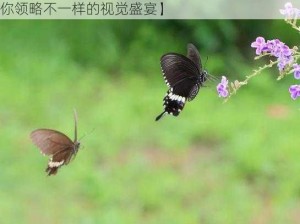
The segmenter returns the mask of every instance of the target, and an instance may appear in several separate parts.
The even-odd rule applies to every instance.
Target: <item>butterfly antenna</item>
[[[74,109],[74,113],[75,127],[75,132],[74,130],[75,134],[74,132],[75,137],[74,142],[78,141],[77,140],[77,119],[78,121],[76,109]]]
[[[90,132],[86,133],[82,136],[79,138],[79,142],[80,141],[85,137],[88,135],[89,135],[94,132],[96,128],[93,128]]]
[[[214,76],[210,74],[208,74],[207,77],[208,80],[211,81],[219,81],[220,79],[215,76]],[[205,68],[209,58],[208,57],[207,55],[206,60],[204,64],[204,68]]]
[[[208,57],[207,55],[206,60],[204,64],[204,68],[205,68],[209,58]]]

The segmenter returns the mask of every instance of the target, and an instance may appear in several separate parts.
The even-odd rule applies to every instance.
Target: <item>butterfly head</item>
[[[74,144],[74,151],[77,152],[80,147],[80,143],[81,144],[79,141],[75,141]]]
[[[207,71],[205,70],[203,70],[200,74],[199,81],[200,85],[204,85],[202,84],[207,80],[209,75]]]

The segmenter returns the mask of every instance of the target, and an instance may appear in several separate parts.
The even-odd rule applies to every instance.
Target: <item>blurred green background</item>
[[[159,123],[153,120],[162,111],[162,99],[167,89],[162,77],[159,60],[164,53],[175,52],[186,54],[186,44],[192,42],[199,48],[203,63],[208,72],[218,77],[225,74],[232,80],[241,79],[268,60],[253,61],[255,51],[250,46],[257,36],[263,36],[267,39],[279,38],[291,47],[299,43],[299,35],[282,21],[206,21],[188,20],[146,21],[0,21],[0,28],[0,136],[0,223],[79,223],[123,224],[132,223],[156,224],[209,223],[300,223],[300,114],[298,101],[291,100],[288,90],[289,85],[297,83],[291,76],[277,83],[278,70],[274,68],[254,79],[224,105],[215,90],[216,83],[208,82],[193,102],[188,103],[179,117],[166,116]],[[82,146],[75,160],[60,169],[57,176],[47,177],[45,171],[47,160],[31,142],[28,136],[33,129],[45,127],[62,131],[72,138],[74,129],[73,108],[77,109],[79,120],[79,136],[87,135],[81,140]]]

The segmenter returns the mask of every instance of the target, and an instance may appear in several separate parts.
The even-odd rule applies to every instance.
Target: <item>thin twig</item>
[[[260,74],[264,69],[272,67],[274,64],[278,63],[279,60],[273,61],[270,60],[270,63],[258,68],[258,69],[253,71],[253,73],[247,76],[245,80],[236,82],[237,83],[231,83],[231,91],[229,91],[229,95],[228,96],[224,101],[225,102],[227,102],[229,98],[233,95],[235,95],[238,89],[242,86],[246,85],[250,79]]]
[[[296,25],[297,19],[292,19],[294,20],[286,20],[286,23],[291,25],[292,27],[293,28],[298,31],[300,32],[300,27],[299,27]]]

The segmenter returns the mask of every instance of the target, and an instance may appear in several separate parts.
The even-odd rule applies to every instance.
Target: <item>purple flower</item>
[[[217,93],[218,91],[219,97],[221,97],[226,98],[228,95],[229,94],[228,89],[228,81],[226,77],[224,76],[222,76],[221,82],[218,84],[216,88],[217,88]]]
[[[287,66],[292,64],[294,60],[293,56],[288,56],[290,57],[280,57],[279,60],[278,65],[277,65],[280,72],[282,72],[286,67]]]
[[[281,14],[285,16],[286,19],[296,19],[299,15],[299,10],[297,8],[293,8],[292,4],[289,2],[288,2],[284,5],[285,9],[281,9],[279,10]]]
[[[268,40],[263,50],[264,51],[269,53],[274,56],[278,58],[284,57],[288,57],[291,56],[292,52],[290,48],[278,39],[273,39],[275,40]]]
[[[277,57],[279,57],[283,43],[277,39],[273,39],[275,40],[268,40],[264,49],[264,51],[270,53],[274,56]]]
[[[262,37],[257,37],[255,42],[253,42],[251,43],[251,47],[256,48],[256,54],[259,55],[261,54],[263,49],[264,49],[266,42],[265,44],[265,39]]]
[[[294,71],[293,69],[294,73],[295,80],[296,79],[300,79],[300,65],[298,64],[293,64]]]
[[[268,39],[266,43],[264,37],[258,37],[255,42],[253,42],[250,46],[256,48],[256,54],[260,55],[260,54],[264,53],[268,53],[275,57],[279,59],[278,65],[277,65],[280,72],[284,70],[287,66],[292,64],[294,60],[294,59],[292,55],[292,51],[286,44],[282,42],[278,39],[269,40]]]
[[[294,100],[298,97],[300,96],[300,85],[291,85],[289,89],[290,95],[291,93],[291,98]]]
[[[292,50],[286,45],[282,43],[281,49],[281,53],[280,51],[281,55],[279,56],[284,57],[288,57],[292,55]]]

